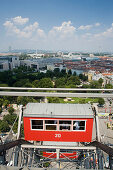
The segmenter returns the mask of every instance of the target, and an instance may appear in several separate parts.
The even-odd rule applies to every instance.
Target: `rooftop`
[[[53,103],[28,103],[26,106],[26,110],[25,108],[23,116],[26,117],[45,117],[62,118],[93,118],[93,112],[90,104],[69,104]]]

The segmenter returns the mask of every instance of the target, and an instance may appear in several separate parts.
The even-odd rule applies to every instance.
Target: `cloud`
[[[97,23],[90,25],[82,25],[77,29],[80,30],[90,30],[91,28],[100,26],[100,23],[98,21]]]
[[[16,17],[8,21],[7,21],[3,24],[7,31],[8,35],[15,35],[19,38],[29,38],[36,35],[37,37],[37,33],[38,31],[38,35],[41,37],[44,37],[44,31],[40,29],[39,30],[39,26],[38,22],[33,22],[35,23],[26,26],[25,25],[23,29],[23,24],[27,23],[29,20],[28,18],[22,18],[21,16],[17,16],[19,17]]]
[[[94,26],[92,25],[82,25],[77,29],[80,30],[88,30],[92,28]]]
[[[72,25],[71,21],[67,21],[69,22],[63,22],[61,26],[57,27],[53,27],[53,30],[64,33],[68,33],[73,32],[75,31],[75,27],[73,26]]]
[[[105,31],[98,34],[94,34],[94,37],[100,37],[104,38],[105,37],[109,38],[113,38],[113,23],[112,23],[110,28],[109,28]]]
[[[107,41],[108,36],[111,40],[113,37],[113,22],[110,27],[104,31],[99,32],[99,29],[96,28],[100,26],[100,24],[99,22],[89,25],[82,25],[77,28],[74,26],[73,25],[71,21],[66,21],[62,22],[59,26],[53,26],[46,34],[45,31],[42,29],[41,29],[38,22],[30,23],[28,18],[24,18],[17,16],[19,17],[12,18],[4,22],[3,26],[5,27],[7,35],[10,35],[9,40],[14,40],[10,38],[11,36],[14,37],[15,37],[15,42],[23,42],[23,44],[20,43],[21,47],[29,45],[29,47],[36,47],[52,49],[73,49],[78,47],[87,48],[87,46],[91,46],[93,48],[94,43],[97,47],[99,43],[103,43],[103,38],[105,37]],[[96,32],[93,31],[97,30],[96,31]],[[17,21],[18,19],[18,23]],[[97,40],[98,38],[98,42]]]
[[[46,38],[46,36],[45,32],[41,29],[37,29],[37,35],[43,38]]]
[[[23,18],[20,16],[16,16],[18,17],[12,18],[12,20],[13,22],[18,25],[22,25],[26,24],[29,20],[29,18]]]
[[[92,34],[90,33],[86,33],[82,35],[82,38],[91,38],[92,36]]]
[[[38,27],[39,23],[38,25],[38,22],[33,22],[35,23],[28,26],[26,26],[23,30],[28,32],[31,31],[35,31]]]
[[[97,22],[98,23],[95,23],[96,28],[97,27],[101,25],[101,24]]]
[[[10,21],[6,21],[3,25],[8,28],[9,26],[9,28],[13,27],[13,23]]]
[[[6,27],[8,35],[17,35],[17,37],[25,38],[29,38],[31,36],[31,32],[26,32],[22,30],[21,30],[14,25],[12,24],[14,23],[6,22],[2,25],[4,25]]]
[[[63,38],[72,36],[75,32],[76,28],[73,26],[72,25],[71,21],[67,21],[69,22],[64,22],[60,25],[62,26],[54,26],[49,32],[49,36],[54,37],[56,36],[58,38]]]

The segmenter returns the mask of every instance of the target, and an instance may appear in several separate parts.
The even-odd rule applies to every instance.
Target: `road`
[[[105,143],[106,144],[111,143],[109,144],[113,144],[113,130],[111,129],[107,129],[107,122],[109,122],[109,119],[107,118],[99,118],[99,130],[101,142]],[[93,129],[92,140],[93,142],[96,138],[96,134],[95,125],[95,120],[93,124]],[[112,122],[113,124],[113,119],[111,120]]]
[[[105,144],[111,143],[109,144],[113,144],[113,130],[111,129],[107,129],[107,125],[105,124],[109,121],[106,119],[101,119],[100,117],[99,121],[99,125],[100,133],[101,141],[107,143]],[[112,122],[113,124],[113,119]]]
[[[103,107],[98,107],[98,112],[101,113],[113,113],[113,102],[112,98],[104,98],[105,103]]]

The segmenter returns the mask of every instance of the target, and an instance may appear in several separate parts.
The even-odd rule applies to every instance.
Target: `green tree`
[[[104,99],[103,98],[99,98],[98,101],[99,105],[104,105],[105,103]]]
[[[2,107],[3,103],[3,99],[0,98],[0,107]]]
[[[27,55],[29,54],[23,53],[19,56],[19,59],[23,60],[28,59],[31,57]]]
[[[66,85],[80,85],[80,80],[78,76],[70,76],[67,81]]]
[[[0,115],[2,112],[2,108],[0,106]]]
[[[39,80],[34,80],[32,83],[33,86],[37,88],[39,87]]]
[[[73,76],[76,76],[77,75],[75,71],[74,70]]]
[[[0,84],[0,87],[8,87],[8,84]]]
[[[24,87],[32,87],[32,83],[28,82],[26,83],[25,83]]]
[[[60,69],[59,68],[55,68],[54,71],[54,75],[55,77],[59,77],[60,71]]]
[[[13,109],[15,108],[11,107],[8,109],[9,114],[13,114],[15,110]]]
[[[82,81],[83,77],[83,74],[79,74],[79,77]]]
[[[35,102],[33,103],[38,102],[39,102],[37,98],[37,100],[32,97],[20,96],[18,96],[17,99],[17,104],[20,105],[26,106],[25,105],[30,102]]]
[[[13,128],[14,133],[17,133],[18,125],[18,120],[17,120],[14,125]]]
[[[53,84],[50,78],[42,78],[39,83],[39,87],[42,88],[52,88],[53,86]]]
[[[10,128],[8,124],[8,122],[4,121],[0,121],[0,131],[3,132],[7,132],[11,129]]]
[[[105,89],[112,89],[113,87],[113,85],[111,84],[106,84],[105,87]]]
[[[48,97],[47,100],[48,98],[48,103],[60,103],[60,99],[57,97]]]
[[[101,77],[98,81],[102,87],[103,80]]]
[[[76,88],[76,85],[72,84],[67,84],[66,83],[65,88]]]
[[[17,116],[16,114],[6,114],[8,115],[4,115],[3,119],[5,123],[6,121],[9,125],[13,125],[13,124]]]
[[[68,75],[72,75],[72,73],[71,68],[68,72]]]
[[[7,109],[7,107],[10,103],[9,100],[4,100],[3,104]]]
[[[79,78],[84,81],[87,81],[88,79],[88,77],[83,74],[79,74]]]
[[[29,79],[21,79],[15,83],[14,84],[15,87],[25,87],[25,84],[29,84],[29,82],[30,84]],[[22,72],[22,74],[23,74],[23,73]]]
[[[17,99],[17,104],[19,105],[20,104],[24,106],[29,102],[27,97],[23,96],[18,96]]]
[[[90,85],[86,84],[83,84],[82,88],[90,88]]]
[[[48,70],[47,69],[46,76],[48,78],[53,78],[54,77],[54,73],[52,71]]]
[[[101,84],[97,81],[91,81],[90,86],[90,88],[97,88],[97,89],[101,88]]]
[[[65,69],[62,69],[61,72],[64,76],[67,74]]]
[[[63,77],[61,78],[59,78],[55,80],[55,87],[56,87],[59,88],[57,87],[61,88],[65,87],[65,86],[67,82],[67,78]]]

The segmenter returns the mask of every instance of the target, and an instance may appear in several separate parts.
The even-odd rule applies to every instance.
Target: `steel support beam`
[[[52,93],[46,92],[11,92],[1,91],[0,94],[0,96],[32,96],[37,97],[35,96],[40,97],[91,97],[96,98],[100,97],[105,98],[113,98],[113,94],[109,93],[58,93],[50,92]]]
[[[94,111],[95,115],[95,119],[96,131],[96,139],[99,143],[100,141],[100,130],[99,126],[98,113],[98,109],[97,104],[94,103],[93,105],[95,109]]]
[[[20,109],[18,124],[18,128],[17,137],[17,141],[20,137],[21,126],[22,114],[22,106],[21,104],[19,109]]]
[[[91,150],[96,150],[96,147],[88,146],[55,146],[41,145],[34,145],[24,144],[20,146],[23,148],[33,148],[37,149],[35,148],[40,149],[38,148],[43,149],[66,149],[79,150],[88,150],[86,149]]]
[[[107,91],[111,91],[112,93],[113,89],[91,89],[87,88],[89,89],[85,88],[33,88],[19,87],[0,87],[0,90],[30,90],[45,91],[105,91],[103,92]]]

